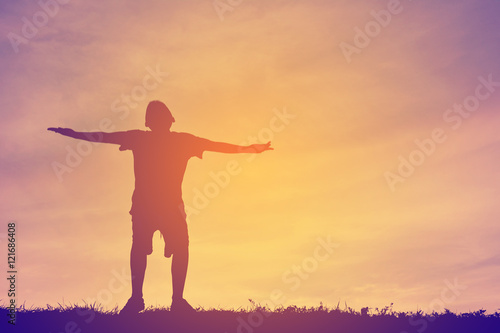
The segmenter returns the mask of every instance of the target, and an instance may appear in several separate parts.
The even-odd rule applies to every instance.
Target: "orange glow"
[[[319,1],[244,1],[221,17],[210,2],[160,2],[144,8],[139,2],[90,4],[82,1],[70,1],[15,53],[9,41],[3,43],[1,144],[3,154],[1,205],[3,221],[17,220],[19,230],[20,300],[39,305],[98,300],[105,308],[121,307],[130,296],[129,259],[131,240],[130,204],[134,186],[132,153],[119,151],[118,146],[83,142],[49,133],[46,127],[66,127],[81,131],[107,131],[145,130],[145,111],[149,100],[163,100],[174,115],[173,131],[191,133],[201,138],[244,145],[270,141],[276,150],[257,155],[204,153],[203,159],[190,159],[182,187],[189,227],[190,257],[185,296],[193,306],[236,308],[249,305],[248,299],[272,304],[318,305],[320,301],[332,306],[344,302],[355,309],[386,306],[394,301],[394,310],[414,311],[429,306],[451,282],[465,287],[445,308],[461,311],[484,308],[490,311],[498,309],[498,234],[498,136],[500,93],[495,83],[476,109],[455,129],[442,115],[474,94],[480,77],[500,81],[499,62],[488,55],[497,54],[497,28],[486,26],[495,12],[474,4],[403,2],[402,10],[348,62],[339,46],[342,41],[354,45],[355,30],[373,19],[369,11],[387,9],[388,2],[338,3]],[[163,257],[163,241],[156,232],[145,278],[144,295],[147,305],[170,305],[170,260]],[[434,129],[442,128],[447,138],[392,190],[383,174],[397,172],[401,160],[420,148],[414,141],[430,138]],[[40,9],[36,3],[25,7],[13,3],[5,13],[4,30],[21,34],[22,16],[30,17]]]

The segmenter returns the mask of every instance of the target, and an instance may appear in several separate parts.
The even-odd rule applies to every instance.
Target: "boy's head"
[[[145,126],[150,128],[152,130],[158,129],[159,130],[169,130],[172,124],[175,120],[167,106],[163,102],[155,100],[150,102],[147,107],[146,111],[146,115]]]

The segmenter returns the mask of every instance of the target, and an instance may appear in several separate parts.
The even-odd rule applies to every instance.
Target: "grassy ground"
[[[353,332],[416,333],[450,332],[457,333],[463,332],[480,333],[500,333],[500,313],[486,314],[484,310],[469,313],[455,314],[448,311],[430,314],[394,312],[390,307],[374,311],[364,307],[359,312],[347,307],[343,309],[337,308],[332,309],[321,306],[313,308],[298,307],[278,308],[274,310],[256,305],[252,310],[197,309],[197,313],[186,317],[172,312],[165,308],[149,308],[137,315],[124,317],[119,315],[117,308],[107,312],[95,304],[83,306],[60,306],[55,308],[50,306],[42,309],[27,309],[22,307],[16,311],[16,325],[9,324],[8,308],[0,307],[1,317],[0,327],[2,332],[45,332],[49,333],[122,332],[185,332],[226,333],[302,332],[306,333],[321,332]]]

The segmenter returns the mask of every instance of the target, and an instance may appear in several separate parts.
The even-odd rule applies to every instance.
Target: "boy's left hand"
[[[248,147],[254,151],[254,152],[259,153],[263,152],[264,151],[270,150],[274,150],[274,148],[270,147],[271,143],[270,140],[268,143],[264,144],[253,144]]]

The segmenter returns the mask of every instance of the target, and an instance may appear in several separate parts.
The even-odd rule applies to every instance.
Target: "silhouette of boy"
[[[147,255],[152,254],[152,238],[155,231],[160,230],[165,243],[164,254],[167,258],[172,256],[172,264],[171,268],[173,293],[171,311],[191,312],[195,311],[183,297],[183,293],[188,264],[188,233],[181,188],[183,178],[188,160],[194,156],[201,158],[204,151],[228,153],[260,153],[267,150],[272,150],[270,143],[241,146],[219,142],[215,142],[186,133],[172,132],[170,128],[175,120],[166,105],[159,101],[152,101],[147,105],[145,126],[152,131],[134,130],[110,133],[100,132],[76,132],[68,128],[48,128],[48,130],[73,138],[96,142],[110,143],[120,145],[120,150],[132,150],[134,159],[135,189],[132,198],[132,207],[130,211],[132,218],[132,245],[130,259],[132,282],[132,295],[119,314],[133,314],[139,312],[145,308],[142,291],[145,271],[147,264]]]

